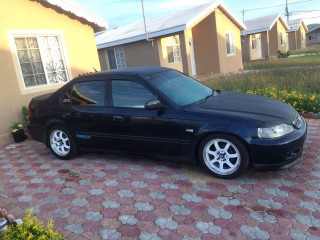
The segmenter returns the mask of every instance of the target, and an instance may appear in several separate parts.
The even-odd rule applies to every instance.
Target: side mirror
[[[145,109],[150,110],[160,110],[162,107],[162,105],[159,100],[150,100],[152,101],[147,101],[145,104]]]

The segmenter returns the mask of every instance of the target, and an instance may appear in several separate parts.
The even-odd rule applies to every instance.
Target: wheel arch
[[[247,151],[249,158],[249,163],[248,168],[252,168],[254,165],[254,164],[250,149],[248,144],[244,139],[233,133],[220,131],[209,131],[201,134],[197,139],[194,145],[194,161],[197,165],[199,162],[198,154],[199,152],[199,146],[202,140],[210,135],[217,134],[222,134],[227,135],[233,137],[237,139],[243,144]]]
[[[48,148],[49,148],[49,142],[48,135],[51,128],[58,126],[62,127],[69,131],[69,132],[74,139],[75,141],[76,139],[74,133],[68,126],[65,122],[58,120],[51,120],[51,121],[47,123],[47,127],[45,135],[45,143]]]

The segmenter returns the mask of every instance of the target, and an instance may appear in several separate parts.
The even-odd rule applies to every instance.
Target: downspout
[[[146,24],[145,14],[144,9],[144,5],[143,0],[141,0],[142,12],[143,13],[144,25],[146,40],[147,41],[151,41],[152,43],[152,47],[154,47],[153,42],[154,39],[151,39],[149,38]]]
[[[269,31],[267,31],[267,49],[268,55],[268,59],[270,59],[270,50],[269,43],[270,45],[269,38]]]

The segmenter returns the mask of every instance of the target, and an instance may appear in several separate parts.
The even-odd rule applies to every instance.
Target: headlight
[[[273,127],[262,128],[258,128],[258,136],[261,138],[275,138],[283,136],[292,132],[293,132],[294,129],[293,126],[286,124],[280,124]]]

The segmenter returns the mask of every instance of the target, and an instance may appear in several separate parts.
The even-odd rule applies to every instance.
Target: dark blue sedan
[[[68,83],[54,93],[40,96],[33,98],[29,106],[29,114],[30,122],[28,129],[33,139],[45,143],[59,159],[67,160],[75,157],[81,148],[104,149],[148,154],[172,156],[176,158],[197,160],[214,176],[220,178],[232,178],[236,177],[246,170],[248,166],[258,169],[272,169],[287,168],[300,160],[307,133],[306,121],[299,115],[293,107],[279,101],[260,96],[214,90],[187,76],[172,69],[155,67],[140,67],[94,73],[78,77]]]

